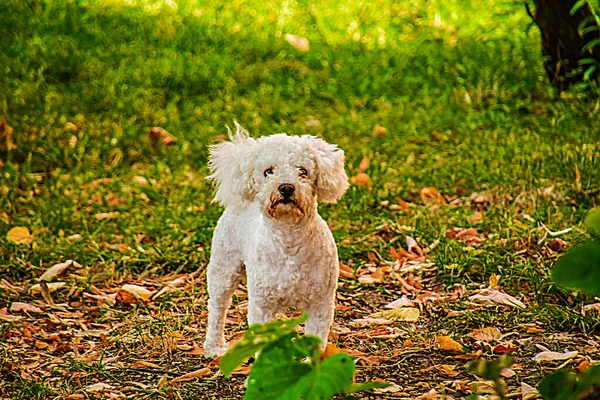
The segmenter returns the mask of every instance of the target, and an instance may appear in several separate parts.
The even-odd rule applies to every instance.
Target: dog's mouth
[[[295,219],[302,218],[305,214],[302,208],[295,198],[291,197],[285,197],[276,196],[278,197],[272,198],[267,210],[270,217],[277,219],[284,219],[291,216]]]

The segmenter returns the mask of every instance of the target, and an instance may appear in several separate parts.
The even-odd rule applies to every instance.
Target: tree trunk
[[[542,38],[542,51],[545,57],[545,68],[552,84],[560,90],[564,90],[573,84],[584,80],[584,72],[590,65],[581,65],[580,61],[585,58],[595,58],[600,64],[600,45],[584,50],[585,46],[593,40],[599,38],[598,23],[591,8],[587,3],[571,15],[571,11],[577,0],[534,0],[536,10],[534,16],[530,11],[530,14],[540,30]],[[591,29],[582,35],[578,32],[584,27],[593,26],[597,29]],[[598,76],[597,68],[589,78],[595,80]]]

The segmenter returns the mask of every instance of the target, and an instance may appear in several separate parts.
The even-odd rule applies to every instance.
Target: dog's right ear
[[[226,207],[239,204],[244,201],[253,201],[256,194],[255,184],[253,176],[255,155],[257,147],[255,139],[249,137],[249,133],[236,122],[235,123],[236,131],[233,135],[231,131],[228,127],[230,141],[220,143],[210,147],[210,155],[209,166],[212,174],[207,177],[216,181],[217,188],[213,202],[214,201],[219,203]]]

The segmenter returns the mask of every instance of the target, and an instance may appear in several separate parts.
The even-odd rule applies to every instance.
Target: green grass
[[[354,175],[363,156],[369,158],[370,187],[352,186],[338,204],[319,206],[337,238],[341,261],[356,267],[366,264],[370,250],[390,261],[389,245],[402,246],[406,233],[425,245],[441,240],[430,256],[438,268],[436,279],[442,285],[487,283],[490,273],[502,274],[502,286],[514,296],[525,292],[535,308],[508,318],[516,323],[540,317],[551,327],[588,332],[598,325],[597,317],[578,314],[584,298],[554,286],[547,275],[557,256],[543,252],[549,241],[539,223],[554,231],[574,226],[570,233],[560,236],[570,246],[588,237],[580,223],[590,209],[600,203],[600,122],[596,97],[553,93],[543,70],[539,34],[520,1],[331,1],[320,4],[303,1],[180,1],[176,8],[155,0],[55,0],[7,0],[0,21],[0,116],[13,130],[14,148],[0,130],[0,275],[12,283],[31,282],[52,264],[73,258],[83,265],[82,290],[102,282],[161,276],[169,272],[204,271],[209,256],[212,230],[222,210],[211,202],[212,186],[207,180],[207,146],[220,139],[237,120],[255,136],[279,132],[319,135],[345,149],[349,176]],[[484,216],[476,227],[487,239],[473,250],[465,251],[464,244],[446,239],[445,232],[454,226],[467,227],[475,210]],[[149,127],[161,126],[178,139],[171,147],[154,146],[148,138]],[[433,186],[451,202],[438,208],[424,205],[419,194],[422,188]],[[14,245],[5,235],[14,226],[26,226],[36,237],[31,245]],[[283,39],[287,33],[308,38],[310,51],[300,53]],[[0,308],[8,306],[15,296],[0,288]],[[406,211],[388,207],[401,199],[413,204]],[[469,316],[477,323],[498,321],[495,316]],[[382,138],[371,133],[378,123],[388,130]],[[21,389],[42,392],[45,387],[32,384]],[[480,202],[469,198],[474,191],[486,197]],[[113,213],[111,218],[97,219],[99,213]],[[123,252],[106,245],[127,245]],[[152,331],[164,332],[160,320]]]

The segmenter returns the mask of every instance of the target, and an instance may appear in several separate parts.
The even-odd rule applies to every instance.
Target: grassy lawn
[[[561,361],[543,365],[531,359],[543,347],[556,351],[579,350],[569,367],[600,357],[599,315],[581,309],[596,300],[555,286],[548,276],[559,254],[589,237],[580,223],[590,209],[600,204],[600,125],[598,100],[573,93],[555,94],[542,67],[539,33],[519,0],[357,1],[200,1],[108,0],[7,0],[0,19],[0,369],[0,398],[103,398],[110,392],[138,398],[242,398],[245,375],[225,381],[201,351],[206,321],[205,271],[213,228],[222,210],[211,202],[213,190],[207,179],[207,146],[222,139],[236,120],[256,136],[277,132],[318,135],[346,151],[348,176],[362,174],[337,204],[319,206],[337,241],[341,260],[356,276],[340,279],[338,305],[332,343],[357,357],[358,380],[381,378],[397,384],[397,392],[377,394],[378,398],[413,398],[432,390],[459,398],[469,395],[476,379],[465,371],[466,358],[440,350],[436,336],[450,336],[474,353],[479,345],[467,336],[474,328],[497,327],[519,366],[506,380],[510,393],[519,393],[522,382],[534,386]],[[352,321],[376,312],[405,293],[422,311],[417,322],[355,328]],[[428,250],[426,268],[400,273],[393,268],[404,261],[395,252],[407,248],[406,235]],[[497,289],[522,301],[524,308],[496,304],[487,307],[468,299],[500,276]],[[51,293],[30,288],[50,266],[70,260],[76,261],[57,279],[66,285]],[[245,292],[240,289],[226,329],[232,338],[245,329]],[[123,284],[134,284],[156,292],[166,287],[172,290],[141,303],[127,296]],[[452,228],[476,228],[478,243],[452,239],[446,233]],[[32,234],[20,245],[9,239],[8,231],[23,226]],[[309,50],[298,49],[286,41],[287,33],[308,39]],[[196,370],[204,371],[195,379],[177,381],[177,377]],[[22,311],[12,308],[17,301],[38,308]],[[482,357],[494,357],[492,349],[482,345]],[[421,300],[428,292],[446,297],[429,300]],[[374,283],[359,279],[375,273]],[[148,134],[153,126],[162,128],[159,134]]]

